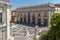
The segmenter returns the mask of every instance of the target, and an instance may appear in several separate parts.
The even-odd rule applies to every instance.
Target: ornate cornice
[[[0,1],[1,4],[4,4],[11,5],[9,2]]]

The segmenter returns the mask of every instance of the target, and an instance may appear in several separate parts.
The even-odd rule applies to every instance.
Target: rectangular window
[[[2,22],[2,13],[0,13],[0,22]]]

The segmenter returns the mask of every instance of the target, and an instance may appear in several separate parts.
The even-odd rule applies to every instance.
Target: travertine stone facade
[[[9,0],[0,0],[0,29],[2,32],[2,34],[3,32],[2,37],[3,35],[2,40],[10,40],[10,26],[11,14],[11,6]],[[5,25],[4,26],[4,24],[5,24]],[[2,30],[3,30],[4,31],[2,31]]]
[[[22,8],[18,8],[15,10],[16,14],[19,14],[19,16],[16,15],[17,16],[17,19],[15,17],[16,21],[14,20],[16,23],[17,21],[21,23],[22,21],[24,23],[36,24],[40,26],[42,25],[42,26],[48,26],[50,22],[50,18],[53,13],[59,13],[60,12],[60,4],[50,4],[49,2],[48,4],[37,5],[37,6],[22,7]],[[14,11],[12,11],[12,14],[14,13]],[[12,15],[13,17],[14,15]],[[18,13],[18,12],[20,12]],[[17,11],[17,12],[16,11]],[[19,19],[19,20],[18,20]]]

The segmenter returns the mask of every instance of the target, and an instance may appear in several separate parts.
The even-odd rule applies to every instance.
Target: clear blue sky
[[[12,6],[12,10],[17,8],[18,7],[29,6],[42,4],[50,2],[53,3],[60,3],[60,0],[10,0],[11,6]]]

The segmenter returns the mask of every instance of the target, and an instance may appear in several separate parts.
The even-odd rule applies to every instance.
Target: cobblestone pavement
[[[18,40],[16,39],[21,40],[26,40],[24,39],[28,40],[26,39],[30,40],[33,40],[34,32],[35,28],[34,27],[30,27],[25,25],[17,24],[12,24],[17,27],[11,27],[11,36],[14,36],[15,40]]]
[[[24,40],[26,40],[24,39],[29,40],[33,40],[34,35],[35,27],[28,26],[19,24],[12,24],[14,25],[11,29],[11,36],[14,36],[15,40],[18,40],[16,39],[21,40],[19,39]],[[39,29],[38,27],[39,33],[40,35],[41,31],[45,31],[49,29],[46,27],[39,27]],[[15,26],[15,27],[14,28],[14,26]]]
[[[35,27],[28,26],[20,24],[12,24],[12,28],[11,26],[10,31],[11,37],[15,38],[13,39],[15,40],[33,40],[34,35]],[[46,27],[39,27],[39,29],[38,27],[39,33],[40,35],[41,31],[45,31],[49,29]],[[2,40],[2,31],[0,31],[0,40]]]

